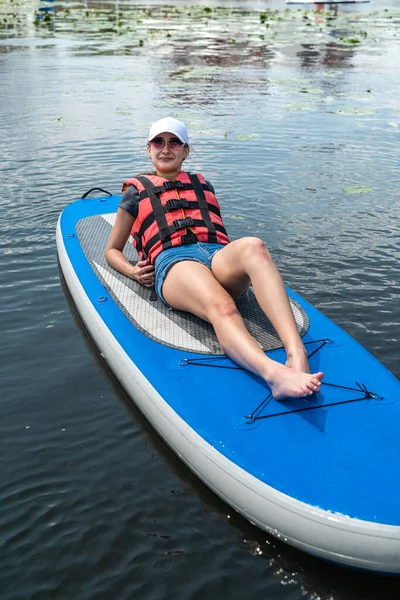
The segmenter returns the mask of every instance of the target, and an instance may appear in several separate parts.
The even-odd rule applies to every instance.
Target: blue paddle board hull
[[[61,268],[70,292],[91,336],[123,387],[163,438],[196,475],[232,507],[254,524],[303,551],[343,565],[377,572],[400,574],[400,480],[399,475],[400,439],[398,433],[400,418],[400,382],[364,348],[326,317],[291,290],[289,294],[308,314],[309,327],[303,338],[310,357],[311,371],[324,371],[325,379],[320,393],[310,398],[279,402],[272,399],[264,382],[242,370],[221,354],[190,351],[162,343],[133,324],[104,283],[100,267],[96,270],[83,250],[79,224],[94,216],[108,217],[116,213],[120,196],[73,201],[61,214],[57,229],[57,247]],[[285,363],[284,350],[276,349],[267,353],[275,360]]]

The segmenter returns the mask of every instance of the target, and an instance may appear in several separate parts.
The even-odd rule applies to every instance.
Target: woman
[[[283,281],[264,243],[259,238],[247,237],[229,243],[212,186],[200,175],[191,175],[182,170],[182,165],[190,152],[187,129],[183,123],[168,116],[153,124],[149,133],[147,151],[155,170],[153,174],[138,176],[125,182],[123,186],[123,195],[105,255],[107,261],[112,267],[146,287],[153,287],[162,301],[169,307],[192,313],[212,324],[222,349],[235,362],[264,379],[270,388],[275,399],[306,396],[319,391],[323,375],[320,371],[310,375],[306,351],[299,336]],[[286,366],[278,363],[267,356],[247,330],[234,302],[246,291],[250,284],[262,309],[273,325],[283,344],[287,357]],[[131,233],[141,260],[134,266],[125,258],[122,251]]]

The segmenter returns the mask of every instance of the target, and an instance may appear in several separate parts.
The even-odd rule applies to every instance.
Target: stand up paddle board
[[[347,566],[385,573],[400,574],[400,487],[399,468],[400,446],[400,382],[358,343],[294,292],[288,290],[298,330],[308,351],[311,372],[324,371],[325,377],[320,393],[310,397],[278,402],[273,399],[265,382],[240,368],[223,354],[211,326],[193,315],[168,309],[145,288],[114,270],[105,262],[104,253],[115,218],[120,196],[76,200],[60,216],[57,228],[57,248],[62,273],[79,312],[98,348],[126,391],[165,441],[197,476],[214,492],[253,524],[293,546],[313,555]],[[286,357],[276,333],[260,309],[250,288],[238,305],[247,327],[270,357],[284,364]],[[129,241],[123,251],[130,262],[139,259]]]

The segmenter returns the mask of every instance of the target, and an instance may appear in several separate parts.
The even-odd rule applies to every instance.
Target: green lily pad
[[[348,37],[350,38],[340,38],[340,41],[344,44],[348,45],[355,44],[360,44],[361,42],[362,41],[358,38]]]
[[[173,73],[171,76],[175,78],[186,79],[195,78],[201,79],[205,79],[212,78],[223,70],[221,67],[215,66],[207,66],[209,67],[204,67],[186,70],[187,69],[177,72]]]
[[[240,134],[236,136],[236,139],[241,140],[246,140],[255,139],[260,137],[260,134],[254,133],[252,134]]]
[[[315,105],[313,104],[304,105],[294,104],[289,104],[291,105],[286,105],[282,107],[284,110],[291,111],[309,111],[315,109]]]
[[[351,115],[367,115],[376,114],[378,110],[371,108],[349,107],[345,107],[343,108],[333,112],[336,114]]]
[[[373,191],[373,187],[361,186],[349,186],[341,189],[346,194],[364,194]]]

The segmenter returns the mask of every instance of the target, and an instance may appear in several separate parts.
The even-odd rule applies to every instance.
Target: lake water
[[[267,243],[288,284],[345,329],[399,377],[400,304],[399,300],[400,12],[397,0],[382,0],[315,11],[315,5],[286,5],[282,2],[180,3],[49,2],[4,0],[0,6],[0,113],[1,161],[0,225],[1,431],[0,596],[2,600],[111,600],[196,599],[362,600],[400,597],[399,580],[350,572],[299,553],[253,527],[207,490],[169,451],[142,418],[96,354],[61,285],[55,246],[55,225],[62,208],[94,185],[117,193],[124,179],[147,168],[145,141],[150,122],[169,114],[185,121],[191,133],[192,153],[187,168],[203,172],[214,184],[231,238],[257,234]]]

